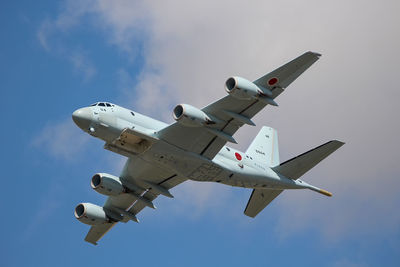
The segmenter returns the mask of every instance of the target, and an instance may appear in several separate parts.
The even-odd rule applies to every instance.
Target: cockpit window
[[[92,106],[96,106],[109,107],[115,107],[115,105],[111,103],[105,102],[97,102],[90,105]]]

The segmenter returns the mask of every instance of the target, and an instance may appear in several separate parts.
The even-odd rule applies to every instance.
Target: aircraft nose
[[[84,107],[86,108],[81,108],[77,110],[72,113],[72,118],[76,125],[80,127],[81,129],[86,130],[89,128],[91,122],[93,117],[91,109],[88,107]]]

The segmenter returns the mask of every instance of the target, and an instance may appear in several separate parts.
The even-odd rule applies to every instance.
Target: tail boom
[[[327,196],[331,197],[332,193],[328,191],[314,186],[297,179],[299,178],[339,148],[345,143],[335,140],[326,143],[308,151],[283,163],[278,166],[272,168],[278,175],[282,175],[287,178],[294,180],[296,184],[314,191]]]

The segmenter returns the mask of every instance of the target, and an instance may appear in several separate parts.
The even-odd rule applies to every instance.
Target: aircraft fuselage
[[[111,149],[114,152],[122,154],[129,157],[138,157],[147,162],[156,164],[189,179],[197,181],[205,181],[222,183],[228,185],[248,188],[283,189],[309,188],[309,185],[300,179],[296,180],[289,179],[275,172],[264,163],[256,161],[244,153],[232,148],[225,146],[220,151],[212,160],[197,154],[183,150],[160,139],[159,141],[147,148],[141,153],[127,155],[117,148]],[[97,105],[83,108],[76,110],[73,114],[73,121],[84,131],[106,142],[105,148],[119,138],[122,131],[127,128],[138,128],[146,130],[148,133],[156,135],[158,131],[168,126],[168,124],[116,105],[109,103],[102,103],[104,106]],[[131,162],[128,159],[127,166]]]

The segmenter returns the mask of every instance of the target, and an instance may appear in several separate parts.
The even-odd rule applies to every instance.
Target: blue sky
[[[327,3],[312,0],[302,4],[289,0],[278,3],[257,0],[249,4],[229,1],[193,3],[182,1],[84,1],[2,1],[0,5],[0,77],[3,145],[1,159],[3,167],[1,205],[3,211],[0,240],[2,265],[11,266],[131,265],[202,266],[206,265],[299,266],[400,266],[399,166],[398,75],[400,37],[397,1],[362,1]],[[80,202],[103,204],[105,197],[90,189],[90,177],[98,171],[119,175],[125,159],[102,148],[102,141],[88,137],[73,124],[70,114],[76,109],[100,100],[106,100],[172,123],[171,110],[175,104],[184,102],[200,107],[224,95],[223,82],[232,74],[254,79],[308,50],[320,51],[324,56],[277,100],[281,107],[267,109],[255,118],[258,127],[246,127],[237,133],[238,148],[245,150],[262,125],[269,125],[278,129],[280,136],[281,159],[285,160],[330,139],[341,139],[347,144],[303,179],[335,193],[332,199],[309,192],[285,192],[254,220],[242,215],[251,191],[219,185],[188,182],[172,190],[176,199],[156,199],[157,210],[146,210],[139,215],[140,223],[119,224],[106,235],[96,247],[82,241],[89,227],[74,219],[73,208]]]

